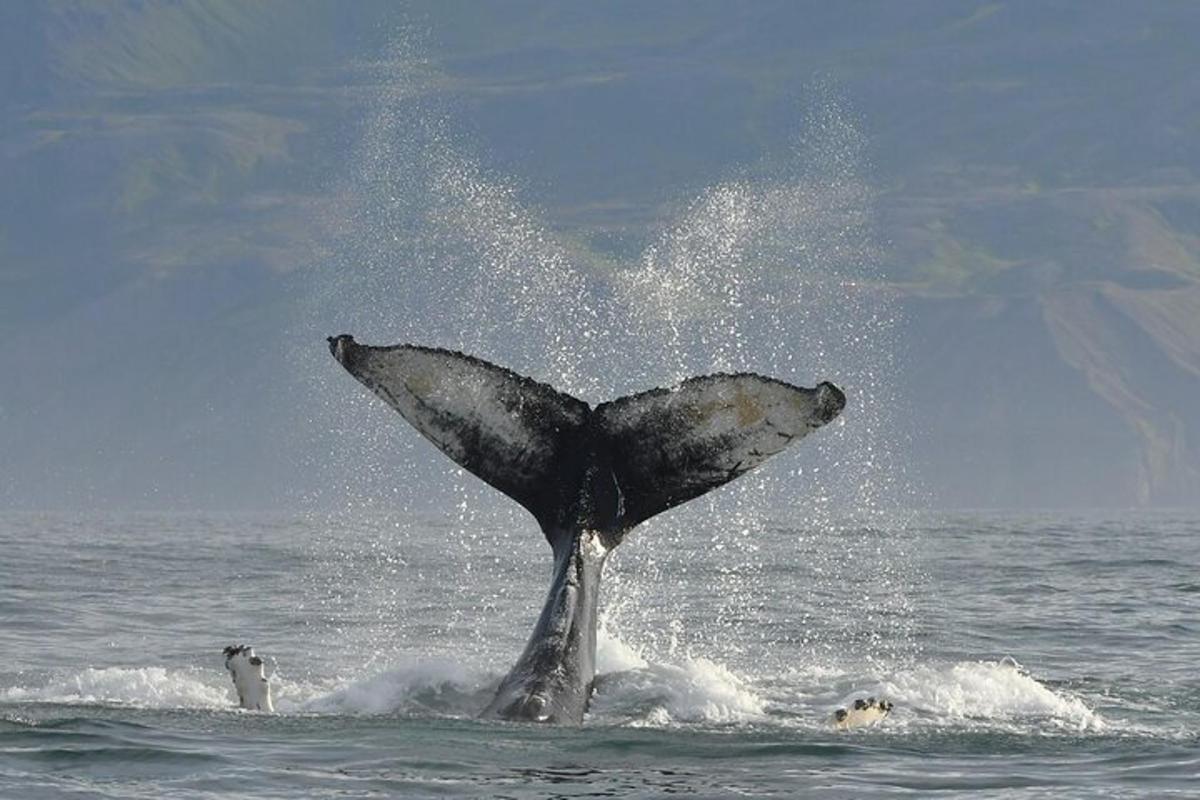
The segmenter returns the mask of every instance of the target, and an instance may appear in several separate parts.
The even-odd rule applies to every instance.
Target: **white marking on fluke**
[[[252,647],[243,645],[232,645],[224,648],[225,665],[231,676],[238,695],[239,706],[244,709],[270,712],[274,711],[270,684],[264,673],[264,664],[262,659],[255,654]]]

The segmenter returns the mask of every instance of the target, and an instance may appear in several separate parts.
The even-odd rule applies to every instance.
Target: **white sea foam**
[[[1105,726],[1104,720],[1081,699],[1064,691],[1057,691],[1034,678],[1010,658],[997,661],[966,661],[945,665],[923,665],[897,673],[876,686],[872,693],[896,702],[898,710],[908,710],[936,722],[954,724],[969,722],[1014,722],[1036,720],[1039,725],[1072,730],[1102,730]]]
[[[691,657],[666,661],[649,659],[622,641],[601,631],[597,655],[600,677],[588,718],[602,724],[663,727],[678,723],[726,724],[764,721],[770,708],[790,708],[802,718],[823,725],[830,711],[868,694],[894,702],[897,708],[885,727],[1016,727],[1022,730],[1101,731],[1109,726],[1082,698],[1039,681],[1010,659],[917,665],[885,676],[857,676],[831,668],[800,668],[776,679],[751,681],[711,659]],[[284,714],[388,714],[474,717],[494,692],[497,676],[448,659],[417,659],[356,680],[325,679],[310,683],[272,676],[278,710]],[[0,689],[0,702],[120,705],[147,709],[236,709],[232,691],[221,672],[157,667],[88,668],[69,676],[52,677],[41,684]]]
[[[597,660],[600,678],[591,709],[592,718],[600,721],[621,722],[636,726],[665,726],[675,722],[733,723],[761,719],[765,713],[765,702],[746,682],[723,665],[705,658],[686,658],[674,663],[661,663],[649,661],[636,651],[602,629],[598,637]]]
[[[644,659],[636,649],[609,632],[602,617],[597,634],[596,670],[598,674],[604,674],[644,668],[648,666],[648,662]]]
[[[372,714],[432,712],[454,715],[474,715],[483,707],[478,695],[492,690],[487,676],[478,671],[469,669],[460,662],[440,659],[414,661],[350,683],[329,692],[315,696],[294,704],[282,704],[282,710],[321,713]]]
[[[350,682],[333,679],[312,681],[292,680],[276,675],[270,676],[278,712],[286,713],[381,714],[397,713],[473,715],[484,705],[479,696],[494,687],[483,674],[447,660],[419,660]],[[175,669],[160,667],[110,667],[86,669],[74,674],[24,686],[16,686],[0,690],[0,702],[120,705],[148,709],[207,709],[236,710],[236,698],[223,670]]]
[[[55,678],[40,686],[18,686],[3,690],[0,696],[6,702],[72,703],[126,705],[143,708],[222,708],[230,706],[231,689],[217,686],[213,676],[193,669],[170,669],[162,667],[145,667],[137,668],[107,667],[85,669],[73,675]]]

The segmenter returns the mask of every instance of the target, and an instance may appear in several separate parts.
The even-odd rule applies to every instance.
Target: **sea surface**
[[[1200,797],[1200,516],[1193,514],[882,514],[811,521],[782,513],[735,522],[706,515],[703,506],[653,520],[614,553],[606,571],[599,685],[583,727],[557,728],[474,719],[525,642],[549,582],[549,550],[529,519],[506,511],[462,515],[4,514],[0,521],[0,798],[383,797],[928,797]],[[268,661],[278,712],[238,711],[220,650],[229,643],[251,643]],[[892,700],[896,711],[874,728],[837,732],[827,718],[839,706],[867,694]]]

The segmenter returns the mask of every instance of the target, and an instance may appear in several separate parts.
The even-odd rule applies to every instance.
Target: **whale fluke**
[[[617,535],[661,512],[729,482],[837,416],[846,403],[842,391],[828,382],[810,390],[751,373],[721,374],[692,378],[671,389],[656,389],[601,404],[596,407],[512,371],[462,353],[410,345],[379,347],[360,345],[349,334],[328,338],[331,352],[350,373],[390,405],[449,458],[526,507],[546,530],[568,526],[580,500],[579,488],[589,470],[606,473],[593,477],[592,527]]]
[[[658,389],[600,404],[593,414],[611,449],[614,475],[624,497],[623,524],[629,528],[659,513],[701,495],[746,473],[806,434],[835,418],[845,405],[845,395],[831,383],[823,383],[814,389],[800,388],[752,373],[710,375],[689,379],[673,389]]]
[[[589,409],[585,403],[511,371],[461,353],[410,345],[379,347],[358,345],[351,336],[329,337],[332,355],[355,377],[402,415],[409,423],[453,461],[521,504],[545,525],[552,523],[553,510],[564,503],[557,482],[549,479],[563,470],[574,439],[587,420]]]
[[[739,477],[837,416],[846,404],[845,394],[829,382],[810,389],[749,373],[711,375],[689,379],[671,389],[655,389],[591,407],[587,403],[511,371],[458,352],[408,345],[381,347],[359,345],[349,334],[328,338],[331,353],[354,376],[399,413],[452,460],[520,503],[534,515],[554,551],[555,573],[543,611],[523,655],[501,685],[484,715],[543,721],[580,723],[590,697],[594,672],[598,583],[606,556],[636,524]]]

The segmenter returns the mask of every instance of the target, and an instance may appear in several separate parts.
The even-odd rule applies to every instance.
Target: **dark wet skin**
[[[349,334],[328,338],[330,352],[353,376],[384,400],[451,459],[526,507],[536,518],[554,553],[554,574],[546,602],[524,651],[482,716],[563,724],[582,723],[594,686],[599,585],[606,557],[638,523],[737,478],[839,415],[846,402],[843,392],[828,382],[809,390],[749,372],[695,377],[669,389],[656,389],[593,406],[543,384],[463,353],[410,345],[376,347],[358,344]]]
[[[590,700],[595,674],[596,632],[600,578],[608,552],[595,532],[576,531],[559,535],[556,540],[554,577],[542,612],[521,657],[500,686],[495,697],[481,716],[564,724],[580,724]]]

